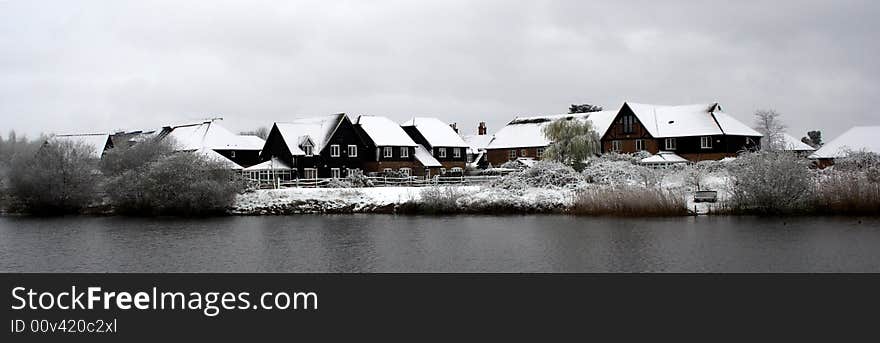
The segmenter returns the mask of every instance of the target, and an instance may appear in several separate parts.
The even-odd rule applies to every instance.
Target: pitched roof
[[[415,153],[414,157],[425,167],[442,167],[442,165],[437,159],[432,156],[431,152],[421,145],[418,145],[415,149]]]
[[[837,158],[844,157],[850,151],[864,151],[876,153],[880,153],[880,142],[877,138],[880,133],[880,126],[857,126],[851,128],[833,140],[827,143],[819,149],[809,156],[809,158]]]
[[[164,129],[168,132],[165,137],[171,137],[177,146],[177,150],[196,150],[204,148],[219,150],[261,150],[265,143],[261,138],[249,135],[237,135],[225,128],[215,121],[204,121],[206,122],[167,127]]]
[[[414,117],[400,125],[404,127],[415,127],[427,141],[428,144],[433,147],[469,147],[455,131],[446,123],[436,118],[430,117]]]
[[[418,146],[399,125],[387,118],[380,116],[360,115],[356,123],[370,138],[376,146]]]
[[[657,154],[647,157],[639,161],[640,164],[665,164],[682,163],[686,163],[690,161],[672,152],[662,151]]]
[[[722,111],[721,107],[718,103],[708,104],[670,106],[645,104],[626,102],[624,105],[629,107],[643,125],[654,138],[717,135],[736,135],[761,137],[761,134]]]
[[[289,170],[293,169],[281,160],[273,157],[272,159],[263,162],[256,165],[251,166],[244,169],[244,171],[253,171],[276,170]]]
[[[203,156],[210,161],[218,163],[229,169],[235,170],[239,170],[244,169],[233,161],[218,153],[212,149],[208,148],[202,148],[194,151],[195,154]]]
[[[600,111],[597,112],[524,117],[518,117],[496,132],[486,149],[498,149],[528,147],[540,147],[547,146],[551,143],[546,137],[543,132],[543,128],[552,122],[559,119],[570,119],[589,120],[600,137],[608,130],[618,111]]]
[[[281,122],[275,123],[279,130],[290,151],[294,155],[304,155],[305,153],[299,148],[306,140],[310,140],[313,145],[313,151],[316,153],[322,151],[342,121],[347,116],[343,113],[329,115],[295,119],[289,122]]]
[[[92,154],[94,158],[100,158],[105,150],[106,149],[112,146],[109,134],[97,133],[99,134],[70,134],[56,135],[49,139],[49,143],[60,142],[69,142],[77,144],[82,144],[93,149]]]
[[[806,143],[804,143],[799,139],[786,133],[782,133],[782,138],[783,150],[788,151],[812,151],[817,150]]]
[[[468,145],[469,150],[470,148],[470,153],[475,153],[478,151],[486,148],[492,139],[492,135],[487,135],[470,135],[462,136],[462,138]]]

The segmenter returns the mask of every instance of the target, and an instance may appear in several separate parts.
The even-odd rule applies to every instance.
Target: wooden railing
[[[495,175],[489,175],[485,176],[438,176],[430,178],[418,177],[386,177],[382,176],[368,177],[374,187],[419,187],[443,185],[474,185],[490,182],[500,177]],[[256,185],[260,188],[287,188],[291,187],[312,188],[326,188],[333,187],[333,178],[304,178],[289,180],[261,180],[245,178],[245,181]],[[337,180],[344,182],[345,178]]]

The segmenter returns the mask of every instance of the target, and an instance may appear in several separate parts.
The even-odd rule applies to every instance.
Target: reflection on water
[[[700,217],[635,219],[558,216],[477,216],[305,215],[192,219],[99,217],[72,217],[47,219],[0,217],[0,271],[27,272],[361,272],[745,272],[880,272],[880,220],[871,218],[804,218]]]

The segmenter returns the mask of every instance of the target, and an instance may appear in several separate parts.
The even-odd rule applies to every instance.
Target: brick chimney
[[[457,128],[457,123],[452,123],[448,125],[457,133],[460,131]]]
[[[478,128],[478,135],[486,135],[487,133],[486,123],[484,122],[480,122]]]

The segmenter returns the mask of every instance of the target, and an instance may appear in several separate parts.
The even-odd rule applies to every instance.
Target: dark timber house
[[[402,129],[419,145],[416,150],[423,150],[434,159],[425,158],[417,151],[416,157],[423,165],[425,169],[421,175],[429,176],[434,175],[444,175],[448,172],[455,175],[462,175],[465,169],[467,161],[467,150],[469,146],[451,126],[436,118],[424,117],[414,117],[401,125]]]
[[[624,103],[610,127],[602,135],[602,153],[609,152],[631,153],[643,150],[655,155],[660,152],[671,152],[693,162],[705,160],[719,160],[726,157],[732,157],[743,151],[758,149],[762,135],[724,112],[718,103],[708,104],[676,106],[666,106],[630,103]]]
[[[371,154],[362,140],[360,135],[347,115],[343,113],[324,116],[296,119],[292,121],[275,123],[269,133],[262,151],[261,160],[270,161],[277,159],[293,169],[293,178],[338,178],[347,176],[351,171],[364,168],[364,161],[369,159]]]
[[[363,141],[366,147],[363,158],[364,170],[370,174],[383,174],[395,171],[407,175],[424,175],[424,165],[415,158],[418,146],[399,125],[386,117],[365,115],[360,115],[355,123],[355,130]]]

